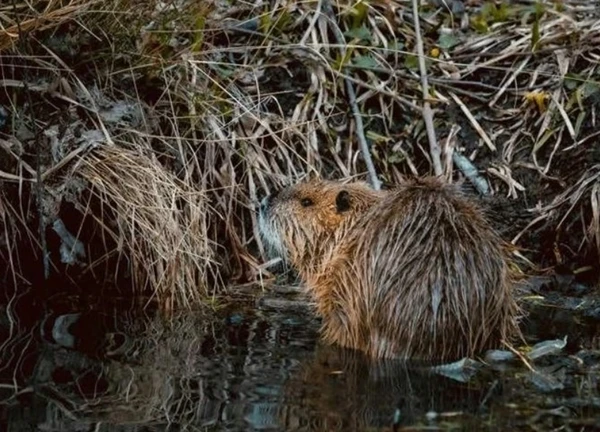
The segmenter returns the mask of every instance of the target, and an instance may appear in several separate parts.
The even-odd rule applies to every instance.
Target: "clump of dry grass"
[[[6,191],[0,188],[0,262],[5,263],[5,271],[0,274],[0,284],[7,286],[12,285],[16,286],[20,284],[27,283],[27,279],[24,275],[27,270],[31,273],[35,273],[35,269],[29,268],[27,260],[23,260],[19,250],[27,250],[30,257],[39,257],[40,244],[30,225],[24,215],[23,209],[23,205],[19,205],[13,197],[7,195]]]
[[[89,190],[103,208],[103,213],[95,216],[103,228],[104,235],[110,235],[118,246],[114,253],[122,254],[132,273],[133,292],[142,291],[149,286],[157,297],[178,305],[191,307],[213,291],[206,281],[215,279],[215,274],[207,275],[209,271],[214,271],[217,263],[213,248],[207,236],[210,219],[216,215],[207,205],[206,193],[191,188],[160,165],[152,154],[145,154],[143,145],[134,150],[113,146],[105,146],[84,157],[74,173],[89,182]],[[111,215],[115,219],[109,220],[103,215]]]
[[[132,182],[149,181],[155,195],[143,196],[132,184],[114,181],[93,193],[117,213],[132,214],[136,205],[145,205],[143,218],[109,227],[116,242],[136,249],[122,251],[138,258],[135,274],[148,273],[150,285],[181,287],[183,262],[168,264],[167,248],[194,224],[200,246],[198,257],[184,256],[195,267],[197,286],[218,257],[229,282],[254,280],[262,271],[257,254],[262,250],[256,231],[254,207],[261,193],[314,172],[333,177],[366,176],[365,143],[379,180],[390,185],[406,175],[432,174],[432,137],[438,137],[441,170],[449,182],[465,177],[483,194],[494,194],[523,208],[545,208],[558,196],[580,190],[582,202],[593,202],[595,180],[582,189],[578,186],[584,178],[563,173],[571,156],[587,151],[583,171],[598,163],[600,154],[593,146],[597,132],[595,109],[599,99],[596,41],[600,40],[599,11],[585,2],[464,3],[464,12],[428,2],[420,7],[418,33],[411,1],[297,2],[278,0],[258,5],[220,2],[111,0],[84,6],[83,2],[34,2],[34,8],[20,8],[10,23],[34,19],[56,27],[22,34],[3,53],[2,73],[3,103],[12,110],[10,138],[21,143],[24,153],[1,170],[10,176],[33,178],[38,167],[32,156],[50,128],[80,129],[102,133],[102,149],[92,152],[78,144],[42,157],[44,187],[52,189],[63,175],[83,168],[89,181],[91,161],[104,176],[119,173]],[[197,219],[168,212],[169,196],[188,196],[198,190],[203,202],[194,209],[205,214]],[[135,121],[103,103],[103,98],[144,108]],[[124,151],[123,165],[101,165],[99,154]],[[571,233],[589,242],[600,237],[597,224],[586,224],[586,232]],[[159,227],[169,226],[168,242],[151,246]],[[169,188],[158,182],[160,168],[173,176]],[[534,211],[525,223],[511,228],[513,237],[538,215]],[[131,240],[131,232],[147,229],[145,241]],[[423,45],[424,67],[420,69],[415,47]],[[535,224],[528,249],[536,249]],[[139,159],[141,165],[134,175],[129,168]],[[154,211],[147,210],[151,200],[161,203]],[[37,96],[25,111],[27,94]],[[423,117],[425,100],[433,109]],[[24,135],[23,124],[38,137]],[[573,217],[565,205],[555,209]],[[185,288],[178,301],[190,298]]]
[[[57,27],[67,21],[74,19],[78,14],[82,13],[101,2],[92,0],[70,0],[58,2],[54,1],[12,2],[5,2],[0,8],[0,51],[12,47],[22,37],[24,33],[35,32],[39,32]]]

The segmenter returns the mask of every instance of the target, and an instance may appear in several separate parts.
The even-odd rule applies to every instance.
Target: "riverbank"
[[[370,178],[362,140],[364,135],[374,172],[384,185],[394,185],[404,176],[433,174],[439,167],[448,181],[463,182],[466,190],[478,195],[504,237],[519,246],[524,273],[563,273],[592,288],[597,287],[600,241],[600,147],[596,145],[599,92],[598,10],[586,2],[514,2],[509,6],[491,2],[453,1],[451,10],[430,1],[421,6],[417,33],[411,2],[303,3],[277,1],[271,4],[230,6],[227,2],[138,2],[131,0],[73,1],[2,5],[3,30],[0,34],[0,257],[7,270],[1,275],[4,286],[43,285],[46,295],[66,289],[129,290],[150,295],[168,309],[191,307],[224,293],[227,287],[269,280],[256,229],[255,205],[265,192],[314,172],[333,178]],[[423,74],[417,56],[419,41],[423,44],[431,118],[424,114]],[[438,167],[425,122],[430,118],[441,155]]]

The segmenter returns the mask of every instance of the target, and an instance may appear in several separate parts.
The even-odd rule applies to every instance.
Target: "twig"
[[[477,132],[480,136],[489,149],[494,152],[496,151],[496,147],[488,135],[484,130],[465,104],[453,92],[449,92],[451,97],[465,115],[473,127]]]
[[[371,157],[370,150],[364,132],[364,127],[361,114],[357,104],[355,91],[351,81],[345,77],[344,79],[348,96],[350,106],[351,106],[356,125],[356,133],[373,188],[380,191],[381,185]],[[345,42],[344,37],[337,23],[329,0],[323,0],[322,6],[328,19],[330,27],[335,35],[337,42],[341,47],[345,47]]]
[[[501,342],[514,354],[520,359],[523,363],[531,372],[535,372],[534,368],[526,358],[517,350],[508,343],[506,341],[502,340]]]
[[[26,178],[22,176],[10,174],[3,171],[0,171],[0,177],[4,180],[17,182],[21,182],[25,181],[30,182],[34,182],[37,180],[29,178]]]
[[[35,137],[34,141],[36,146],[35,152],[36,168],[36,186],[37,200],[36,200],[39,222],[38,226],[39,230],[40,241],[42,252],[43,276],[43,280],[48,280],[50,269],[50,258],[47,246],[45,231],[45,221],[43,207],[43,197],[45,189],[42,181],[41,164],[41,145],[40,141],[41,135],[40,130],[35,121],[35,109],[27,81],[28,73],[28,69],[24,71],[25,77],[23,84],[24,89],[31,112],[32,120],[32,126],[34,130]],[[17,26],[19,37],[19,43],[25,52],[25,43],[27,35],[23,33],[20,20],[17,20]],[[15,0],[12,0],[12,6],[16,16],[18,16],[17,11],[17,6]]]
[[[414,22],[420,73],[421,77],[421,82],[423,97],[423,117],[429,142],[431,156],[435,175],[439,177],[443,175],[441,160],[441,150],[436,138],[433,122],[433,113],[429,101],[429,91],[423,46],[420,30],[418,7],[418,0],[412,0]]]
[[[317,2],[317,6],[315,10],[314,14],[309,24],[308,28],[304,33],[299,43],[301,45],[305,45],[307,40],[310,36],[310,34],[316,25],[316,24],[318,20],[321,15],[321,11],[323,4],[323,0],[321,0]]]

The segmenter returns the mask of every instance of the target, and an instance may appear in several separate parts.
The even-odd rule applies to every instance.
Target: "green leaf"
[[[193,35],[193,41],[190,48],[192,52],[198,52],[202,47],[204,40],[204,32],[206,25],[206,17],[200,14],[195,21],[195,27]]]
[[[537,1],[534,6],[534,8],[535,14],[539,17],[540,17],[545,13],[546,9],[545,5],[539,1]]]
[[[482,6],[481,10],[481,14],[482,18],[488,22],[495,23],[504,22],[508,21],[511,17],[511,15],[514,15],[516,11],[515,7],[511,5],[511,8],[509,8],[509,2],[502,2],[498,5],[493,2],[487,2]]]
[[[554,2],[554,7],[557,12],[564,12],[565,8],[565,7],[562,0],[558,0]]]
[[[376,144],[386,143],[386,142],[390,141],[390,137],[382,135],[377,133],[373,131],[367,131],[366,134],[366,138],[370,141],[374,142]]]
[[[582,87],[582,95],[585,99],[586,98],[596,93],[600,90],[600,85],[599,87],[598,83],[587,81]]]
[[[443,49],[447,50],[453,47],[459,43],[460,41],[456,37],[451,34],[444,33],[439,36],[438,41],[438,46]]]
[[[404,43],[394,40],[392,40],[388,45],[388,51],[392,52],[397,51],[403,51],[405,47]]]
[[[352,27],[355,28],[363,25],[368,15],[368,5],[363,1],[359,1],[350,11],[353,16],[352,23]]]
[[[531,48],[533,52],[538,48],[538,44],[540,40],[540,22],[541,18],[545,11],[545,7],[540,2],[536,2],[534,9],[535,15],[534,20],[532,26],[532,33]]]
[[[268,33],[270,29],[272,24],[272,20],[270,14],[261,14],[259,17],[259,30],[263,33]]]
[[[359,27],[353,28],[344,33],[345,36],[351,39],[356,39],[364,41],[371,41],[372,37],[370,32],[368,28],[366,26],[362,25]]]
[[[535,51],[537,44],[538,43],[540,39],[539,21],[536,17],[532,25],[532,32],[531,47],[532,51]]]
[[[504,22],[508,20],[510,18],[511,12],[509,9],[508,4],[507,2],[503,2],[498,6],[496,6],[495,12],[493,16],[494,20],[494,22]]]
[[[574,128],[576,136],[578,136],[580,133],[582,124],[585,119],[587,114],[586,113],[585,111],[581,111],[578,116],[575,123]]]
[[[406,158],[404,154],[400,152],[397,152],[393,153],[387,158],[388,162],[393,164],[396,163],[400,163],[404,161],[405,161]]]
[[[287,30],[287,29],[293,22],[293,18],[291,14],[287,9],[283,9],[283,11],[278,16],[274,24],[275,29],[276,29],[281,33]]]
[[[339,52],[333,64],[333,68],[337,70],[342,70],[350,61],[354,50],[352,47],[348,47],[343,55]]]
[[[366,69],[370,69],[379,67],[379,64],[372,56],[368,55],[359,55],[353,59],[352,64],[358,67]]]
[[[481,16],[474,16],[470,21],[470,23],[472,27],[476,32],[481,33],[487,33],[489,30],[489,26],[486,20],[486,19]]]
[[[407,54],[404,61],[404,65],[407,69],[414,70],[418,69],[418,56],[417,56],[413,54]]]

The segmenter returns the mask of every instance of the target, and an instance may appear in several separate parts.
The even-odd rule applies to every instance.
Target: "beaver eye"
[[[300,202],[303,207],[308,207],[313,205],[313,201],[309,198],[302,198]]]

